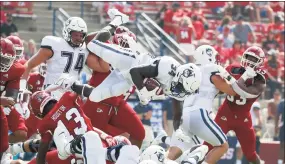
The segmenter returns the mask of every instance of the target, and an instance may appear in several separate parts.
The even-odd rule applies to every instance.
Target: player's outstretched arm
[[[52,52],[51,48],[42,48],[44,47],[40,48],[38,52],[27,61],[25,65],[25,71],[22,77],[23,79],[27,80],[32,69],[44,62],[53,56],[53,50]]]
[[[226,82],[226,80],[224,80],[221,76],[217,75],[212,75],[211,78],[211,82],[215,85],[218,90],[224,93],[229,95],[234,96],[236,95],[236,93],[233,89],[231,85]]]
[[[94,71],[101,72],[108,72],[110,69],[109,63],[106,62],[99,57],[95,55],[88,55],[87,58],[86,63],[88,67]]]
[[[266,88],[265,81],[263,80],[259,80],[254,82],[252,85],[248,86],[246,84],[246,80],[242,79],[244,78],[239,78],[236,82],[232,84],[232,86],[235,92],[239,95],[246,98],[255,98],[259,96],[265,89]]]
[[[94,88],[91,86],[85,84],[83,85],[80,84],[75,82],[71,87],[71,91],[72,90],[76,93],[80,95],[85,97],[89,97]]]
[[[36,159],[37,164],[45,164],[46,155],[48,151],[49,145],[49,144],[45,142],[41,142],[39,148],[38,153]]]

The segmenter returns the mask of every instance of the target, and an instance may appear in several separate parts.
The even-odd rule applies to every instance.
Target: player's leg
[[[98,40],[92,40],[87,46],[90,51],[98,56],[108,63],[112,65],[112,67],[119,69],[120,71],[127,70],[131,68],[132,64],[136,59],[136,55],[129,49],[123,48],[113,44],[104,43]]]
[[[251,119],[248,124],[246,124],[240,123],[237,128],[234,129],[235,132],[238,140],[240,143],[243,153],[248,161],[254,164],[260,164],[260,159],[256,151],[256,138],[255,133],[253,127],[251,127]]]
[[[108,98],[118,96],[127,92],[131,86],[132,84],[125,79],[118,71],[114,70],[108,76],[100,85],[93,89],[89,97],[90,101],[95,102],[99,102]]]
[[[278,164],[283,164],[285,160],[284,159],[284,128],[285,130],[284,126],[285,128],[284,124],[280,129],[279,135],[280,143],[280,148],[279,155]]]
[[[227,137],[226,136],[222,131],[220,127],[209,117],[208,111],[204,109],[194,110],[194,112],[192,108],[184,108],[183,115],[182,129],[184,130],[188,127],[187,131],[191,134],[191,133],[196,135],[200,138],[214,146],[214,147],[208,154],[205,158],[205,162],[210,163],[216,163],[223,155],[228,149]],[[187,117],[189,117],[187,121],[185,121]]]
[[[89,117],[91,121],[93,126],[103,131],[107,131],[106,130],[110,117],[112,116],[110,114],[111,106],[104,104],[99,102],[99,103],[92,102],[89,100],[87,100],[85,104],[83,106],[83,110],[87,117]]]
[[[139,152],[139,148],[137,146],[133,145],[126,145],[121,148],[119,157],[116,163],[117,164],[137,164],[138,162]]]
[[[1,132],[0,139],[1,144],[0,147],[0,160],[1,162],[2,155],[8,148],[9,147],[8,142],[8,124],[7,119],[3,111],[3,109],[4,108],[0,107],[0,128]]]
[[[132,108],[127,102],[122,102],[118,108],[118,109],[113,108],[115,109],[112,110],[117,110],[117,112],[115,112],[115,115],[113,115],[110,121],[110,124],[130,134],[130,138],[129,138],[132,144],[138,146],[140,149],[143,140],[145,137],[145,130],[141,121],[138,117],[136,113]]]
[[[225,135],[226,134],[229,132],[231,123],[230,122],[231,119],[227,117],[227,114],[223,112],[223,111],[219,109],[214,120],[215,123],[221,128]],[[210,152],[213,148],[213,146],[207,142],[204,142],[203,144],[208,146]]]
[[[102,164],[106,163],[105,157],[106,151],[105,147],[104,149],[101,140],[99,136],[96,132],[92,131],[89,131],[82,136],[81,141],[82,141],[81,144],[83,158],[86,164],[87,163],[95,163]]]

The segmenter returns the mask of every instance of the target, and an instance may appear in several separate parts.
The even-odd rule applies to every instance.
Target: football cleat
[[[158,145],[164,142],[162,140],[163,137],[167,137],[167,134],[163,129],[156,137],[152,142],[151,145]]]
[[[116,26],[119,26],[120,24],[124,24],[129,22],[129,16],[126,15],[122,13],[116,9],[109,9],[108,12],[107,12],[111,20],[114,20],[116,16],[117,17],[120,17],[121,19],[121,21],[119,25]]]
[[[64,130],[61,126],[57,126],[57,127],[54,132],[53,139],[57,147],[58,152],[58,156],[61,160],[65,160],[66,159],[70,156],[65,149],[65,147],[66,147],[68,143],[67,138],[65,134],[65,128]]]
[[[185,162],[183,163],[185,163],[191,158],[197,157],[199,159],[194,159],[198,161],[196,162],[201,162],[204,158],[208,151],[208,146],[204,145],[198,145],[184,152],[182,156],[182,160],[181,163]]]

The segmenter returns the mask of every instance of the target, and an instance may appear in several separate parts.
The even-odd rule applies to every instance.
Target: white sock
[[[236,160],[236,164],[242,164],[242,161],[240,160]]]
[[[192,164],[197,164],[197,161],[193,158],[188,158],[190,159],[186,160]]]
[[[68,155],[71,155],[72,154],[70,148],[70,143],[69,143],[66,145],[65,146],[64,150],[66,151]]]
[[[283,160],[282,159],[278,159],[278,160],[277,164],[283,164]]]
[[[116,16],[109,24],[117,27],[118,25],[119,27],[122,23],[121,17],[120,16]]]
[[[21,141],[20,143],[14,144],[11,146],[10,145],[10,149],[9,152],[14,155],[18,154],[19,153],[24,153],[25,152],[23,148],[23,144]]]
[[[171,138],[169,137],[168,136],[165,140],[165,144],[170,145]]]
[[[204,162],[201,163],[203,164],[208,164],[208,163],[204,161]]]

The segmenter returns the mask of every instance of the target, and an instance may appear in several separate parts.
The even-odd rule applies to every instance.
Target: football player
[[[216,163],[228,149],[227,137],[222,131],[220,127],[209,117],[209,113],[212,109],[214,97],[220,92],[222,92],[232,96],[238,95],[245,95],[245,93],[240,91],[236,86],[244,86],[244,79],[251,78],[256,75],[255,71],[251,68],[248,68],[238,80],[231,78],[225,69],[218,64],[218,53],[212,46],[204,45],[199,47],[195,50],[194,57],[196,65],[200,66],[203,77],[200,87],[196,94],[191,95],[186,98],[183,105],[183,109],[181,129],[182,129],[184,133],[191,137],[195,135],[207,142],[209,142],[214,148],[209,152],[205,158],[205,163],[210,163],[208,164]],[[171,143],[172,147],[170,148],[168,156],[169,159],[174,160],[180,156],[190,145],[185,144],[175,137],[171,137]],[[251,97],[253,95],[246,95],[247,97]],[[196,161],[202,160],[197,158]]]
[[[46,74],[47,65],[45,63],[41,63],[38,68],[38,72],[31,73],[28,78],[27,83],[28,86],[27,86],[29,90],[33,93],[37,91],[38,91],[42,90],[43,84]]]
[[[87,26],[85,22],[82,18],[76,17],[70,17],[64,24],[62,31],[63,38],[59,37],[51,36],[47,36],[43,38],[41,43],[41,47],[37,53],[25,64],[26,70],[23,76],[23,82],[27,79],[31,69],[37,66],[41,63],[46,62],[47,64],[47,68],[46,77],[44,81],[44,89],[50,85],[55,83],[58,79],[62,73],[66,73],[73,77],[77,79],[86,61],[88,67],[99,72],[109,72],[109,65],[95,55],[88,55],[89,51],[87,50],[86,45],[84,41],[87,33]],[[128,22],[129,17],[121,13],[115,9],[110,9],[108,12],[111,18],[113,19],[110,23],[110,25],[115,26],[119,26],[120,24]],[[52,93],[58,100],[62,94],[57,90]]]
[[[144,85],[145,78],[155,78],[161,84],[164,94],[179,100],[184,100],[186,96],[198,89],[200,84],[201,76],[200,69],[193,64],[180,65],[173,57],[164,56],[160,58],[153,58],[149,53],[142,53],[138,51],[136,43],[132,37],[127,34],[123,34],[119,40],[126,40],[130,48],[123,48],[116,45],[104,43],[97,39],[98,35],[90,42],[89,42],[87,46],[89,50],[107,62],[110,63],[115,70],[96,88],[94,90],[89,98],[91,101],[98,102],[107,98],[120,95],[127,92],[131,85],[135,85],[138,91],[138,95],[142,103],[147,104],[153,96],[157,96],[158,87],[153,90],[149,91]]]
[[[16,53],[16,58],[15,60],[24,65],[26,62],[25,58],[24,57],[24,46],[22,40],[17,36],[11,36],[13,35],[7,37],[7,39],[9,39],[14,45]]]
[[[226,69],[229,73],[228,78],[238,79],[243,78],[245,82],[245,85],[237,85],[233,86],[237,94],[238,95],[227,95],[225,100],[222,105],[221,105],[215,118],[215,121],[217,124],[225,134],[232,130],[234,131],[241,145],[244,154],[248,161],[255,164],[260,164],[260,159],[256,152],[256,139],[254,130],[252,126],[252,123],[250,111],[252,105],[259,97],[265,89],[266,85],[267,74],[262,68],[265,57],[263,50],[259,47],[253,46],[247,49],[243,54],[240,65],[236,64],[229,65]],[[244,74],[247,70],[253,68],[256,74],[252,77],[244,78]]]
[[[92,102],[88,98],[86,102],[82,107],[85,114],[91,119],[92,125],[102,130],[107,133],[113,135],[111,136],[119,135],[118,133],[126,132],[130,134],[129,138],[132,144],[136,145],[136,146],[140,147],[145,136],[145,131],[141,121],[137,116],[135,112],[131,107],[126,101],[128,97],[132,91],[125,95],[120,95],[116,97],[112,97],[99,102]],[[109,32],[114,36],[113,43],[118,44],[122,46],[128,46],[122,43],[117,40],[119,35],[122,33],[128,33],[135,38],[135,35],[126,28],[122,27],[115,28],[109,27],[109,31],[106,38],[99,36],[99,39],[105,41],[110,37]],[[93,70],[92,76],[89,82],[89,85],[96,87],[102,83],[110,73],[110,71],[106,72],[107,73],[100,72]],[[105,35],[103,30],[96,32],[100,35]],[[114,128],[110,129],[110,126],[111,126],[116,128],[120,130],[114,130]],[[104,28],[105,30],[108,26]]]
[[[13,44],[10,40],[1,38],[0,71],[0,96],[5,90],[5,95],[1,98],[4,101],[12,101],[10,98],[13,98],[13,103],[14,102],[18,102],[19,93],[20,87],[21,89],[20,82],[20,78],[22,75],[24,71],[24,69],[23,65],[17,62],[14,62],[16,57],[15,49]],[[1,104],[1,112],[4,112],[4,114],[0,116],[5,120],[7,121],[6,116],[8,117],[8,125],[14,128],[12,128],[14,132],[10,135],[9,136],[9,141],[12,142],[17,142],[26,139],[26,135],[27,135],[24,124],[24,120],[19,117],[21,117],[17,112],[19,108],[15,106],[3,106],[2,108],[2,101]],[[5,133],[0,133],[5,135],[0,137],[4,137],[3,140],[6,140]],[[4,141],[2,142],[5,148],[5,145],[6,141]],[[27,112],[27,108],[28,107],[24,108]],[[16,104],[12,104],[15,105],[19,105],[18,103]],[[3,126],[3,130],[6,130],[5,129]],[[14,116],[17,118],[12,118]],[[5,126],[5,123],[2,125]],[[7,116],[10,115],[11,113],[11,116]],[[13,109],[16,108],[16,110]]]
[[[98,129],[93,127],[90,120],[83,112],[81,108],[82,102],[80,98],[74,93],[70,92],[66,92],[59,101],[55,100],[48,92],[44,91],[38,91],[32,95],[30,103],[30,107],[34,114],[38,117],[42,119],[39,124],[38,129],[41,136],[41,140],[40,145],[38,151],[37,159],[39,163],[44,163],[47,152],[49,147],[49,143],[53,137],[58,149],[60,159],[65,160],[71,155],[75,153],[83,155],[83,159],[88,163],[94,163],[93,153],[87,151],[90,150],[99,149],[102,144],[102,150],[95,153],[103,153],[103,157],[105,162],[105,155],[103,149],[103,147],[107,147],[116,146],[118,143],[109,135]],[[110,154],[108,160],[112,161],[117,158],[116,152],[109,151]],[[99,142],[95,139],[99,137]],[[116,147],[113,151],[118,151]],[[98,155],[98,160],[102,158]],[[74,144],[69,143],[72,141]],[[56,130],[57,126],[59,128]]]

